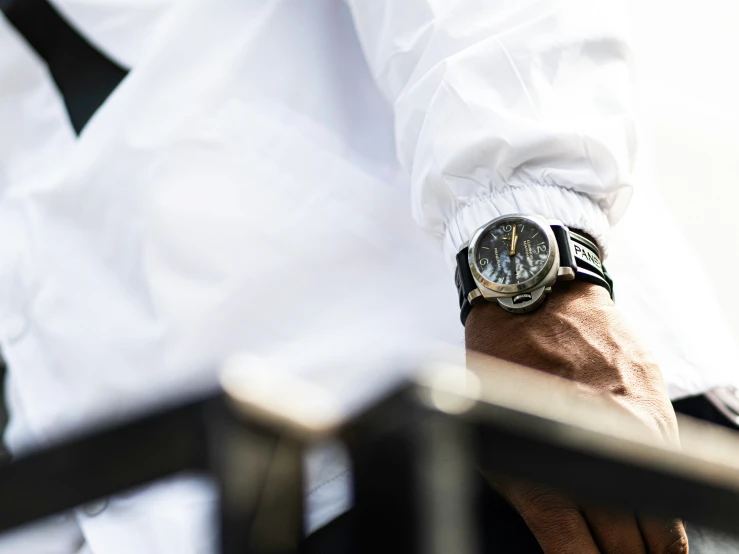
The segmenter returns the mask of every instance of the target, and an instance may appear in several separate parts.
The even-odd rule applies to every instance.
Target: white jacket
[[[0,340],[10,366],[9,399],[13,418],[5,440],[18,452],[105,417],[127,417],[147,403],[212,384],[215,370],[233,353],[246,351],[334,390],[350,409],[397,379],[392,362],[448,345],[461,360],[462,332],[448,262],[477,227],[502,212],[538,213],[591,233],[609,251],[610,225],[620,218],[631,194],[631,169],[635,147],[629,55],[616,2],[601,0],[349,0],[193,0],[169,1],[54,0],[76,28],[102,50],[132,70],[79,136],[74,135],[59,95],[43,65],[15,31],[0,17]],[[202,481],[179,480],[112,499],[101,514],[76,513],[88,551],[97,554],[181,554],[211,552],[213,491]],[[617,292],[661,358],[671,396],[695,393],[732,380],[715,363],[733,345],[726,331],[685,339],[695,330],[670,318],[660,268],[646,260],[637,276],[615,271]],[[341,451],[332,447],[309,461],[308,529],[318,527],[348,507],[348,477]],[[662,229],[672,223],[652,207],[638,225]],[[18,534],[0,543],[0,552],[19,552]],[[48,552],[74,552],[77,536]],[[702,351],[709,339],[725,350]]]

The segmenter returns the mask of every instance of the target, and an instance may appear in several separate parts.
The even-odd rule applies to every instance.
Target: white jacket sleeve
[[[629,178],[635,146],[634,124],[629,112],[632,99],[630,53],[623,34],[624,20],[617,0],[348,0],[368,62],[380,88],[395,107],[398,156],[411,177],[414,216],[423,227],[442,238],[449,263],[478,226],[499,215],[509,213],[537,213],[590,233],[605,250],[609,225],[621,217],[631,194]]]

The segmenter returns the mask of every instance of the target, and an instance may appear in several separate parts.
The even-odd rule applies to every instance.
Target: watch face
[[[528,220],[511,218],[503,219],[485,231],[478,241],[475,253],[475,263],[482,277],[497,285],[519,285],[542,275],[547,266],[547,261],[550,255],[550,246],[547,234],[540,226]]]

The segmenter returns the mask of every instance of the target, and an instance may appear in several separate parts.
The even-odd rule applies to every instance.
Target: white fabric
[[[0,554],[85,554],[85,541],[79,526],[76,522],[73,514],[63,514],[10,531],[0,537]]]
[[[398,362],[449,344],[460,358],[462,337],[454,287],[438,241],[425,236],[411,218],[442,239],[447,259],[478,225],[502,212],[538,212],[591,232],[605,246],[608,224],[620,216],[629,193],[633,132],[629,112],[627,52],[608,2],[534,1],[352,0],[348,9],[340,0],[183,0],[179,2],[56,0],[56,4],[90,39],[133,70],[76,140],[59,97],[38,59],[0,17],[0,255],[0,340],[10,365],[9,398],[13,418],[6,439],[16,452],[104,418],[127,417],[147,403],[213,385],[213,370],[235,351],[251,352],[335,391],[350,410],[397,379]],[[93,554],[185,554],[211,551],[213,490],[198,479],[163,483],[116,499],[98,516],[76,515]],[[715,369],[716,356],[734,346],[717,342],[713,333],[677,323],[664,304],[679,296],[679,283],[667,280],[659,260],[651,258],[637,269],[642,280],[630,286],[629,317],[664,331],[650,337],[671,366],[664,371],[672,394],[690,394],[734,378]],[[349,506],[347,468],[341,453],[328,448],[308,460],[308,530],[320,526]],[[637,222],[643,232],[669,233],[672,223],[658,215]],[[693,304],[683,321],[699,321],[707,313]],[[715,357],[680,348],[687,344],[703,344]],[[634,272],[627,259],[619,271]]]
[[[52,5],[89,41],[103,51],[112,59],[124,67],[130,68],[150,52],[157,36],[167,31],[167,19],[173,12],[173,7],[188,0],[48,0]]]
[[[512,212],[538,213],[591,233],[605,248],[609,220],[614,223],[622,214],[630,195],[629,180],[635,144],[631,108],[628,51],[623,32],[624,18],[619,2],[583,0],[403,0],[349,0],[372,71],[395,110],[399,159],[411,176],[414,214],[421,225],[445,239],[445,249],[449,265],[463,244],[479,226],[499,215]]]

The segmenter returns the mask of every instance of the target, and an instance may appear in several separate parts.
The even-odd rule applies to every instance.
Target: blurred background
[[[739,3],[731,0],[704,0],[700,2],[678,2],[663,0],[628,0],[639,77],[642,131],[640,139],[639,179],[651,180],[697,255],[735,337],[739,337],[739,297],[730,285],[731,277],[739,272],[739,256],[730,255],[739,241],[737,235],[739,192],[739,64],[736,59],[739,52]],[[686,288],[684,297],[673,300],[699,302],[702,291],[691,289],[689,273],[682,276]],[[664,237],[665,244],[671,243],[671,237]]]

